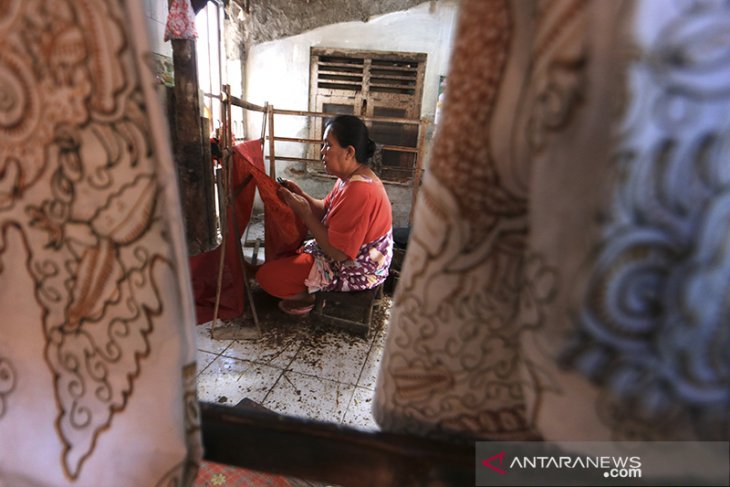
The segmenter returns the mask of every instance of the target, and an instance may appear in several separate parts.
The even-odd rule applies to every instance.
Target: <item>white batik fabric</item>
[[[531,29],[529,11],[514,12],[507,2],[500,0],[462,2],[446,91],[445,109],[435,137],[430,164],[420,189],[404,269],[397,287],[385,349],[376,390],[374,416],[384,429],[424,434],[444,434],[457,433],[506,439],[528,438],[535,436],[527,419],[519,357],[519,335],[514,321],[519,312],[523,261],[527,231],[527,168],[512,160],[509,124],[500,124],[518,105],[517,91],[501,92],[506,77],[517,88],[521,84],[519,59],[526,56],[514,56],[519,64],[510,66],[510,48],[518,51],[526,45]]]
[[[730,124],[726,115],[730,112],[730,5],[719,1],[624,2],[468,0],[462,3],[443,115],[434,142],[432,160],[419,195],[409,247],[397,291],[376,393],[374,415],[384,429],[429,434],[462,434],[495,439],[539,436],[549,440],[726,439],[730,436],[730,333],[727,321],[730,292]]]
[[[181,213],[167,130],[147,58],[149,51],[141,3],[116,0],[7,0],[0,9],[0,315],[0,486],[188,485],[192,480],[200,457],[199,418],[195,387],[194,312],[191,302]]]
[[[628,2],[587,2],[571,21],[584,25],[584,57],[574,74],[572,88],[552,106],[563,114],[570,98],[581,100],[564,128],[547,136],[542,156],[532,159],[529,256],[537,256],[556,272],[556,284],[541,324],[523,336],[523,351],[535,380],[531,403],[536,425],[545,438],[560,440],[727,440],[730,436],[730,139],[730,3],[717,1],[698,2],[645,0]],[[567,49],[556,46],[554,66],[558,66]],[[549,68],[535,74],[539,80],[551,78]],[[553,86],[561,83],[554,67]],[[563,30],[568,22],[554,23]]]

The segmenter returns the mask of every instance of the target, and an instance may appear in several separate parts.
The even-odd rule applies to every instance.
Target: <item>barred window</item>
[[[365,117],[386,117],[398,119],[416,119],[420,117],[421,102],[427,54],[421,53],[386,52],[319,48],[312,48],[310,68],[310,110],[314,111],[341,114],[352,114]],[[417,147],[418,125],[391,121],[365,120],[378,149],[372,166],[383,180],[406,182],[412,180],[417,154],[412,150]],[[323,121],[317,118],[312,127],[311,138],[321,138],[323,131]],[[311,164],[310,171],[323,172],[322,164]]]

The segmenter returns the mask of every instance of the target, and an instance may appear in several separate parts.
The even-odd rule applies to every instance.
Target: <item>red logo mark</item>
[[[487,459],[482,461],[482,465],[483,465],[502,475],[506,474],[506,471],[491,464],[494,459],[498,459],[500,467],[502,465],[505,453],[504,451],[492,456]]]

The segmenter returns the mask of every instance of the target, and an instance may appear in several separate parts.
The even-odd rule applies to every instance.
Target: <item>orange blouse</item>
[[[376,240],[387,234],[392,229],[392,210],[391,205],[382,182],[359,176],[353,176],[349,181],[338,180],[332,190],[324,199],[325,211],[323,222],[328,229],[328,237],[332,245],[343,252],[351,259],[355,259],[361,247],[365,244]]]

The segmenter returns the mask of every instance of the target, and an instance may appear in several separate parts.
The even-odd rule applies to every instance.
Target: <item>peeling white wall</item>
[[[439,76],[447,74],[458,9],[458,0],[444,0],[437,2],[427,2],[406,11],[375,17],[366,22],[347,22],[319,28],[303,34],[280,40],[264,43],[251,48],[246,65],[245,99],[262,106],[266,101],[278,108],[296,110],[309,110],[309,76],[310,48],[316,47],[387,51],[422,52],[427,54],[424,90],[420,116],[433,119],[437,100]],[[394,207],[394,222],[396,226],[407,226],[411,200],[411,189],[388,184],[388,192]],[[284,116],[280,115],[275,118],[276,136],[308,138],[307,117]],[[289,171],[291,166],[277,161],[278,174],[298,181],[305,190],[316,196],[323,196],[332,184],[330,180],[311,178],[302,181],[297,173]],[[302,144],[276,143],[277,155],[299,157],[303,155]],[[261,132],[262,116],[252,113],[247,120],[248,133],[256,137]]]
[[[150,42],[152,51],[167,56],[172,57],[172,47],[170,42],[163,41],[168,8],[167,0],[144,0],[145,12],[147,17]]]

